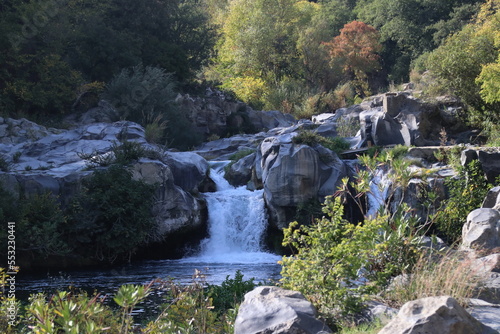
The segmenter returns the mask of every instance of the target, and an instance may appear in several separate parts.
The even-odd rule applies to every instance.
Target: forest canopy
[[[391,85],[410,81],[411,75],[429,70],[439,87],[439,91],[459,95],[471,108],[474,122],[480,122],[497,117],[499,100],[499,0],[266,0],[142,0],[4,0],[0,5],[0,107],[4,115],[33,117],[68,114],[78,96],[89,91],[105,96],[107,87],[125,72],[140,66],[168,74],[177,91],[188,90],[200,85],[215,86],[260,109],[276,109],[302,117],[339,108],[366,96],[386,90]]]

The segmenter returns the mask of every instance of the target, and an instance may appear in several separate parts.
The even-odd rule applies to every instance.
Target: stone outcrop
[[[500,246],[500,212],[496,210],[487,208],[481,208],[472,211],[468,216],[466,224],[464,224],[462,231],[462,248],[469,249],[493,249]]]
[[[419,334],[423,333],[430,334],[489,334],[498,333],[497,331],[482,324],[468,313],[455,299],[445,296],[440,297],[430,297],[408,302],[401,308],[397,316],[378,333],[381,334]]]
[[[261,286],[246,294],[243,303],[240,305],[235,324],[234,334],[324,334],[333,332],[324,324],[316,318],[316,311],[314,307],[301,293],[282,289],[278,287],[270,286]]]
[[[236,100],[219,91],[208,88],[204,96],[190,96],[189,94],[179,95],[176,100],[186,114],[198,133],[207,138],[211,135],[216,135],[220,137],[225,137],[228,135],[242,133],[255,133],[279,127],[284,127],[294,125],[296,121],[293,116],[276,111],[258,111],[254,110],[244,103]]]
[[[463,125],[457,116],[457,112],[462,108],[458,101],[451,99],[442,99],[432,104],[423,102],[415,98],[408,92],[401,92],[397,93],[388,93],[376,96],[366,100],[362,104],[336,110],[336,114],[343,117],[358,118],[360,125],[360,133],[356,147],[358,148],[373,145],[412,145],[419,146],[440,145],[440,131],[445,128],[450,138],[458,142],[462,142],[468,138],[462,138]],[[323,126],[329,122],[336,123],[339,116],[329,116],[324,116],[315,120]]]
[[[94,167],[110,164],[114,160],[113,148],[126,141],[137,143],[146,152],[145,156],[129,166],[135,179],[140,179],[148,183],[158,185],[154,210],[158,225],[153,234],[159,239],[180,231],[203,229],[205,205],[203,201],[193,195],[202,190],[203,186],[208,181],[208,162],[196,153],[163,152],[160,148],[148,144],[145,139],[144,129],[136,123],[123,121],[112,123],[94,123],[67,130],[47,129],[34,123],[24,120],[0,119],[0,126],[6,133],[0,144],[0,153],[9,166],[8,170],[0,173],[1,185],[17,197],[23,196],[29,199],[32,195],[49,191],[59,199],[63,206],[69,204],[72,197],[79,192],[83,179],[91,175]]]

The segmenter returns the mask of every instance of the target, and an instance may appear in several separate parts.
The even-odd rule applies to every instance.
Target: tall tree
[[[345,25],[340,31],[340,35],[335,37],[331,42],[324,43],[329,52],[331,63],[340,65],[345,75],[351,79],[355,79],[357,83],[358,89],[360,94],[364,95],[368,94],[366,82],[369,73],[376,71],[380,68],[380,58],[378,54],[381,51],[382,47],[379,41],[380,36],[377,30],[371,26],[359,21],[354,21]]]

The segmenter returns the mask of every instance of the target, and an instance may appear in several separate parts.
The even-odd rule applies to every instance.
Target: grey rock
[[[198,154],[191,152],[165,152],[165,161],[169,166],[173,175],[174,183],[179,186],[185,191],[190,192],[196,192],[200,191],[199,187],[205,182],[208,177],[209,165],[207,161]]]
[[[462,248],[469,249],[483,249],[485,248],[492,249],[500,246],[500,212],[496,210],[487,208],[481,208],[472,211],[467,217],[467,221],[462,230]]]
[[[153,184],[158,187],[155,196],[155,202],[152,210],[158,223],[157,230],[155,234],[156,239],[162,239],[167,235],[179,231],[194,230],[202,225],[202,203],[180,187],[175,184],[173,174],[168,165],[162,162],[152,160],[142,159],[131,167],[133,178],[137,180],[141,180],[148,184]]]
[[[446,296],[424,298],[409,302],[403,305],[396,317],[379,332],[379,334],[471,334],[486,334],[499,333],[481,323],[473,317],[453,298]]]
[[[483,202],[482,207],[483,208],[490,208],[498,210],[500,209],[500,185],[489,190]]]
[[[472,299],[469,303],[467,310],[472,316],[485,325],[490,327],[495,330],[500,331],[500,304],[495,304],[489,303],[482,300]]]
[[[482,169],[485,174],[486,178],[490,183],[494,184],[497,178],[500,174],[500,153],[496,152],[487,152],[480,150],[478,153],[478,158],[481,164]]]
[[[410,132],[406,124],[398,122],[397,120],[391,117],[390,118],[388,114],[380,117],[377,117],[373,123],[372,128],[372,135],[375,145],[383,146],[388,145],[402,145],[409,146],[412,144],[412,140]]]
[[[293,208],[312,199],[333,194],[340,179],[346,175],[346,168],[344,163],[332,152],[320,146],[312,147],[305,145],[291,143],[291,137],[285,135],[266,138],[261,144],[257,153],[255,174],[257,179],[256,184],[260,181],[263,186],[266,203],[270,211],[271,222],[279,228],[285,227],[290,221],[290,212],[294,212]]]
[[[236,186],[242,186],[247,184],[252,178],[252,172],[254,168],[256,157],[256,153],[254,152],[240,159],[233,164],[231,166],[227,172],[226,171],[225,177],[231,185]]]
[[[461,156],[460,161],[462,166],[466,166],[467,165],[474,160],[476,160],[478,159],[478,155],[476,150],[472,149],[466,149],[461,152]]]
[[[234,334],[315,334],[332,333],[332,331],[322,322],[316,318],[316,311],[313,306],[301,293],[282,289],[278,287],[266,286],[261,286],[246,294],[244,300],[239,309],[235,324]]]
[[[481,281],[481,285],[476,289],[474,297],[490,303],[500,304],[500,273],[496,272],[492,272],[485,276],[487,277],[482,277]]]
[[[473,259],[471,265],[471,271],[477,275],[477,276],[482,277],[486,276],[491,273],[494,272],[500,273],[500,253],[492,254],[482,257]]]

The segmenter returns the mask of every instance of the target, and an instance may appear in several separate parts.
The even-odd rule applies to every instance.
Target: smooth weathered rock
[[[239,186],[246,185],[250,181],[252,177],[252,173],[255,163],[256,157],[256,153],[254,152],[240,159],[236,163],[232,164],[228,171],[225,173],[225,177],[231,185],[235,186]]]
[[[172,172],[175,184],[181,187],[184,191],[193,192],[203,191],[200,187],[206,180],[208,178],[209,168],[208,162],[198,154],[191,152],[165,152],[165,161],[169,166]]]
[[[271,286],[261,286],[246,294],[243,303],[240,305],[235,324],[234,334],[314,334],[331,333],[331,330],[322,322],[316,319],[316,311],[314,307],[301,293]]]
[[[500,212],[496,210],[487,208],[481,208],[472,211],[467,217],[467,221],[462,230],[462,247],[466,249],[483,249],[485,248],[492,249],[500,246]]]
[[[408,302],[401,308],[397,316],[378,333],[381,334],[479,334],[499,333],[481,323],[473,317],[453,298],[446,296],[440,297],[430,297]]]
[[[291,143],[291,136],[285,135],[266,138],[261,144],[260,149],[257,153],[257,158],[256,169],[256,176],[263,184],[265,200],[270,211],[271,220],[276,227],[283,228],[288,224],[291,218],[290,214],[295,212],[294,208],[312,199],[333,194],[336,190],[340,179],[346,175],[346,168],[344,163],[338,158],[336,154],[320,146],[313,148],[306,145]]]
[[[500,210],[500,185],[489,190],[483,202],[482,207],[483,208],[491,208],[496,210]]]
[[[500,331],[500,304],[495,304],[489,303],[482,300],[476,299],[471,299],[468,306],[467,310],[472,316],[485,325],[490,327],[495,330]]]
[[[490,303],[500,304],[500,273],[496,272],[492,272],[485,276],[487,277],[482,277],[481,284],[476,290],[475,297]]]

